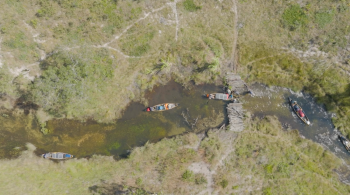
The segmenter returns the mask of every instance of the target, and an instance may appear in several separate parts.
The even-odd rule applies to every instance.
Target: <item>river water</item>
[[[37,147],[36,153],[39,155],[45,152],[58,151],[70,153],[78,157],[88,157],[94,154],[113,155],[117,158],[124,156],[134,147],[143,145],[147,142],[155,142],[163,138],[191,131],[198,131],[216,127],[227,121],[225,117],[227,102],[206,99],[201,95],[212,92],[222,92],[222,86],[208,85],[192,85],[187,89],[172,81],[166,85],[158,87],[146,94],[150,106],[167,102],[180,103],[179,107],[163,112],[144,112],[145,106],[139,103],[131,103],[126,109],[122,118],[110,124],[101,124],[94,121],[81,122],[76,120],[58,119],[49,121],[47,127],[50,131],[50,135],[44,135],[40,132],[40,128],[35,119],[30,115],[13,115],[9,113],[0,117],[0,121],[3,125],[0,131],[0,158],[9,158],[18,156],[21,150],[25,150],[24,144],[28,141]],[[257,117],[262,117],[268,115],[276,115],[285,129],[298,129],[301,136],[314,141],[320,144],[346,161],[350,161],[349,154],[337,137],[338,132],[334,128],[331,121],[332,114],[328,113],[322,105],[318,105],[310,95],[302,93],[295,93],[289,89],[278,87],[267,87],[261,84],[255,84],[250,87],[254,92],[256,96],[243,95],[241,99],[244,109]],[[288,96],[299,103],[311,121],[311,126],[305,125],[294,113],[289,106]],[[197,118],[196,129],[191,128]]]
[[[37,146],[36,153],[39,155],[46,152],[53,151],[58,151],[72,154],[79,158],[82,157],[88,157],[94,154],[108,155],[112,155],[116,158],[123,157],[134,147],[141,146],[148,142],[155,142],[165,137],[168,137],[190,131],[198,131],[216,127],[225,122],[226,111],[225,107],[228,102],[216,101],[207,99],[201,96],[206,93],[221,91],[223,88],[213,85],[189,85],[186,90],[185,88],[171,80],[167,85],[158,87],[145,94],[150,106],[162,103],[179,103],[180,106],[168,111],[160,112],[144,112],[145,106],[139,103],[131,103],[126,109],[121,119],[109,124],[101,124],[94,121],[89,121],[81,122],[76,120],[58,119],[48,121],[47,127],[51,132],[47,135],[43,135],[40,131],[40,126],[32,116],[23,114],[15,115],[8,113],[1,117],[0,115],[0,122],[4,125],[0,131],[0,158],[13,158],[19,155],[21,150],[26,150],[24,146],[27,141]]]
[[[327,112],[324,106],[316,103],[314,99],[310,95],[300,92],[296,93],[289,89],[280,87],[270,87],[260,84],[255,84],[251,87],[256,95],[255,97],[246,96],[243,101],[245,110],[246,110],[258,117],[262,117],[266,115],[274,115],[278,117],[284,128],[294,129],[298,129],[301,136],[311,140],[320,144],[340,157],[344,159],[350,160],[350,155],[339,140],[337,135],[340,134],[334,127],[332,123],[332,114]],[[312,123],[309,126],[302,122],[292,110],[288,101],[288,97],[298,102]]]

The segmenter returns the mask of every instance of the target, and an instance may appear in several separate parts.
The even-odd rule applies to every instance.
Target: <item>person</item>
[[[238,91],[236,90],[235,90],[232,92],[233,96],[233,97],[238,98],[239,98],[240,95]]]
[[[296,101],[294,101],[292,105],[296,112],[300,111],[299,110],[299,106],[298,106]]]
[[[229,89],[227,89],[227,94],[231,94],[231,90]]]
[[[256,95],[252,92],[253,91],[249,89],[248,92],[251,96],[252,97],[254,97]]]
[[[305,115],[302,110],[302,108],[300,108],[298,112],[300,117],[302,117],[302,119]]]

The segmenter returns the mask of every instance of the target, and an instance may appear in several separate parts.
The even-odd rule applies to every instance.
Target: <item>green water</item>
[[[15,115],[11,112],[7,112],[7,117],[0,116],[0,121],[2,125],[0,132],[0,158],[13,158],[18,156],[22,150],[25,150],[24,144],[28,142],[33,144],[37,147],[36,152],[39,155],[43,153],[56,151],[69,153],[79,157],[88,157],[94,154],[108,155],[112,155],[118,158],[127,154],[132,148],[143,145],[147,142],[155,142],[163,138],[180,134],[185,132],[192,131],[196,132],[206,130],[212,127],[218,126],[225,121],[226,109],[226,102],[211,100],[202,97],[203,94],[213,92],[222,92],[222,88],[214,85],[208,85],[190,86],[189,89],[185,89],[180,85],[171,81],[167,85],[155,88],[153,91],[147,93],[146,97],[150,106],[167,102],[180,103],[180,106],[168,111],[160,112],[147,112],[143,111],[146,106],[135,102],[130,104],[126,109],[121,119],[109,124],[103,124],[92,121],[81,122],[76,120],[59,119],[47,121],[47,127],[50,131],[50,134],[44,136],[40,131],[40,126],[31,114],[27,115],[23,113],[19,113]],[[192,125],[198,117],[197,123],[191,128]],[[183,116],[187,118],[188,124],[185,120]]]

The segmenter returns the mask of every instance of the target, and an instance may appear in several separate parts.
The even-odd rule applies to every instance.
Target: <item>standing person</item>
[[[227,91],[227,95],[228,93],[230,96],[231,92],[231,91],[228,87]]]

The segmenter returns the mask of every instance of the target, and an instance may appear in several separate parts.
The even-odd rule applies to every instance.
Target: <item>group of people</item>
[[[298,113],[300,117],[305,117],[305,114],[303,112],[301,107],[299,107],[296,101],[295,102],[294,100],[292,105],[296,112]]]

